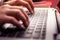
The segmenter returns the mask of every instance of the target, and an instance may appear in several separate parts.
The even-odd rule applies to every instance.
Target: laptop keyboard
[[[26,27],[26,30],[21,30],[17,28],[15,29],[5,29],[7,30],[3,29],[0,28],[0,37],[4,37],[17,38],[27,38],[40,39],[45,39],[46,33],[46,29],[47,17],[48,13],[47,15],[48,11],[47,9],[44,10],[42,9],[37,11],[36,10],[35,14],[31,15],[29,15],[30,19],[30,24],[27,29]],[[43,11],[42,12],[42,10],[43,10]],[[11,26],[11,25],[10,24],[10,26]],[[12,26],[13,26],[13,25],[12,24]]]

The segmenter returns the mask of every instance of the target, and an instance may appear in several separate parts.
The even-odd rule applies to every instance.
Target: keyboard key
[[[29,27],[29,28],[33,28],[34,30],[35,26],[36,25],[32,25],[30,26]]]
[[[42,33],[42,36],[45,36],[45,33]]]
[[[34,39],[39,39],[40,35],[40,33],[34,33],[33,36]]]
[[[41,31],[41,28],[37,28],[35,29]]]
[[[29,28],[26,30],[32,30],[33,32],[34,28]]]
[[[29,30],[25,33],[29,33],[32,34],[33,32],[33,30]]]
[[[0,33],[0,36],[5,36],[5,37],[15,37],[15,38],[32,38],[33,37],[34,39],[39,39],[41,37],[41,39],[44,39],[45,38],[46,32],[45,30],[46,30],[46,19],[47,19],[47,14],[44,13],[44,12],[43,12],[44,10],[42,11],[42,10],[39,10],[39,12],[37,11],[35,14],[32,15],[29,13],[29,15],[30,17],[29,18],[30,18],[30,24],[29,27],[25,31],[22,31],[22,30],[15,30],[15,31],[9,30],[9,31],[6,30],[5,32]],[[45,24],[43,25],[43,24]],[[38,13],[37,12],[38,12]],[[45,20],[44,20],[45,19]],[[12,32],[11,31],[12,31]]]
[[[26,34],[28,33],[24,34],[22,38],[31,38],[32,34]]]
[[[18,37],[22,37],[24,35],[25,31],[17,31],[16,35],[14,36]]]
[[[35,31],[35,33],[40,33],[40,31]]]
[[[42,27],[42,26],[40,21],[40,25],[38,22],[37,27]]]
[[[32,31],[27,31],[26,33],[28,34],[32,34]]]

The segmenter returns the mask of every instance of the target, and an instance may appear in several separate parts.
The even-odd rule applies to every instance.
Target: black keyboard
[[[28,26],[29,27],[24,30],[21,30],[17,28],[13,29],[1,29],[0,27],[0,37],[4,37],[17,38],[27,38],[40,39],[45,39],[46,33],[46,29],[47,17],[48,13],[47,15],[48,11],[49,10],[43,10],[42,12],[42,9],[37,11],[36,10],[35,14],[31,15],[29,15],[30,19],[30,25]],[[11,25],[10,24],[10,26],[11,26]],[[13,25],[12,24],[12,26],[13,26]]]

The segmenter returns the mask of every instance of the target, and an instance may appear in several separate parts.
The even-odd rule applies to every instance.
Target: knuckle
[[[20,10],[16,9],[15,9],[18,13]]]
[[[10,17],[9,20],[10,21],[14,21],[15,18],[14,17]]]
[[[20,11],[21,10],[16,10],[15,15],[19,15]]]
[[[28,6],[29,4],[30,3],[26,2],[25,5]]]
[[[25,20],[26,21],[27,21],[26,17]]]
[[[16,16],[19,16],[20,14],[20,12],[18,12],[17,11]]]
[[[20,8],[20,10],[23,10],[23,8]]]
[[[31,0],[26,1],[29,2],[31,2]]]
[[[23,22],[26,22],[28,20],[25,18],[26,17],[22,18]]]
[[[27,19],[25,17],[25,22],[27,22]]]

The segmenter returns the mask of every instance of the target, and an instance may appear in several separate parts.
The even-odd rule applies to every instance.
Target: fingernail
[[[28,21],[27,24],[27,28],[29,24],[29,23]]]
[[[22,27],[21,25],[22,29],[26,29],[25,28],[22,24]]]
[[[33,14],[33,11],[30,13]]]

